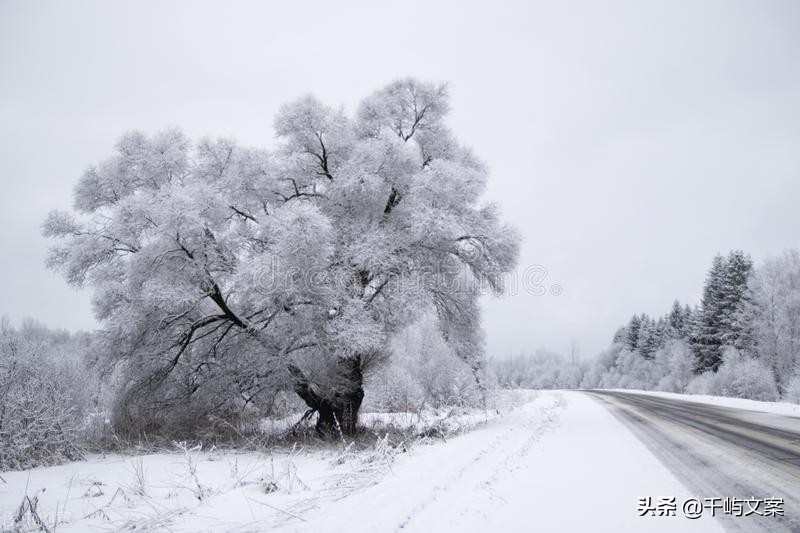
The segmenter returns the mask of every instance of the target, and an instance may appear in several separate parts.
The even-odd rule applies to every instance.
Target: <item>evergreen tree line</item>
[[[611,348],[602,354],[581,385],[661,389],[679,392],[703,392],[764,399],[782,398],[800,402],[800,253],[792,249],[756,268],[751,258],[741,250],[734,250],[725,255],[718,254],[713,260],[705,282],[700,304],[692,306],[675,301],[667,314],[655,318],[645,313],[634,314],[627,324],[616,330]]]
[[[740,250],[733,250],[726,256],[719,254],[715,257],[706,278],[701,304],[693,308],[676,300],[668,313],[657,318],[650,317],[647,313],[635,314],[626,325],[620,328],[614,335],[613,342],[621,344],[627,349],[637,351],[640,356],[646,359],[652,359],[658,349],[664,348],[669,340],[682,339],[689,344],[695,357],[694,369],[697,374],[710,370],[716,371],[722,362],[724,347],[733,347],[742,350],[753,350],[755,346],[751,326],[746,322],[752,313],[751,308],[753,300],[748,283],[753,274],[753,264],[751,258]]]

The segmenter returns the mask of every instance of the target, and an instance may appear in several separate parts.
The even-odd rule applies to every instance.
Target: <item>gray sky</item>
[[[705,273],[715,252],[741,247],[758,260],[800,243],[800,3],[795,0],[619,2],[236,2],[36,2],[0,0],[0,275],[4,281],[0,312],[16,320],[31,315],[50,325],[74,329],[94,327],[87,293],[77,293],[42,265],[47,243],[39,234],[39,225],[49,209],[70,207],[72,187],[87,166],[109,156],[116,138],[133,127],[150,132],[175,124],[195,138],[208,134],[232,136],[245,144],[269,146],[273,144],[272,117],[281,104],[310,91],[328,103],[353,107],[361,97],[397,77],[409,76],[451,83],[453,130],[493,169],[488,198],[500,203],[507,218],[525,235],[519,271],[538,264],[548,269],[545,285],[558,284],[564,292],[557,296],[520,293],[485,303],[488,353],[501,356],[539,347],[565,351],[574,338],[586,357],[606,346],[615,328],[635,311],[666,312],[675,297],[693,303],[699,299]]]

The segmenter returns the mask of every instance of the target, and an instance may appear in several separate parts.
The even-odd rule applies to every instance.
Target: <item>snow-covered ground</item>
[[[800,404],[785,402],[770,402],[736,398],[706,395],[683,394],[655,391],[651,391],[628,389],[610,389],[622,392],[626,392],[656,396],[674,399],[746,410],[764,412],[775,414],[800,417]]]
[[[58,523],[58,531],[168,530],[173,531],[343,531],[356,532],[407,531],[719,531],[719,526],[711,519],[690,520],[683,517],[638,517],[637,504],[640,497],[676,496],[678,502],[692,495],[606,408],[580,392],[544,392],[527,396],[520,406],[502,413],[455,437],[429,440],[393,447],[386,442],[371,450],[303,449],[250,453],[190,450],[133,457],[117,455],[24,472],[4,472],[0,484],[0,510],[4,527],[10,527],[24,494],[38,497],[38,515],[49,524]]]

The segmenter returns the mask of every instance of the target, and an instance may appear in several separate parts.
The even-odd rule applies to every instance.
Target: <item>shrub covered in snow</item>
[[[685,391],[688,394],[710,394],[710,381],[714,374],[714,373],[710,371],[699,375],[694,376],[687,385]]]
[[[617,355],[621,347],[619,344],[614,344],[609,348],[601,352],[585,372],[580,383],[580,388],[595,388],[600,387],[605,375],[611,371],[615,364]]]
[[[412,374],[405,366],[398,364],[393,364],[376,372],[367,382],[367,405],[378,411],[397,412],[414,412],[424,404],[424,393],[421,387]]]
[[[91,385],[80,362],[70,357],[66,350],[71,345],[69,335],[50,331],[32,322],[25,323],[21,329],[16,329],[4,320],[0,324],[0,470],[25,469],[44,464],[52,464],[80,457],[84,440],[85,418]]]
[[[643,358],[638,351],[629,349],[620,344],[614,344],[611,348],[601,353],[590,369],[584,375],[580,385],[584,388],[610,388],[649,389],[654,388],[659,378],[656,373],[656,364],[654,360]]]
[[[800,372],[797,372],[788,382],[784,391],[783,398],[786,402],[787,401],[800,404]]]
[[[580,385],[586,371],[586,366],[583,362],[576,360],[569,360],[559,354],[545,350],[537,350],[531,354],[523,354],[508,358],[489,360],[489,367],[499,387],[510,389],[517,388],[540,389],[567,389],[576,388]]]
[[[609,387],[615,387],[633,389],[648,389],[653,387],[655,383],[655,364],[654,360],[644,358],[636,351],[624,349],[618,355],[616,363],[616,369],[619,376],[611,375],[614,379],[607,382],[604,386]]]
[[[776,401],[779,396],[777,386],[772,372],[763,362],[755,358],[742,354],[734,349],[730,348],[725,351],[722,364],[716,373],[709,376],[707,394],[765,401]]]
[[[656,388],[661,391],[683,393],[686,389],[693,377],[694,355],[686,342],[682,340],[671,340],[666,346],[655,353],[655,361],[657,369],[657,374],[660,378],[657,383]]]
[[[472,369],[454,353],[452,349],[443,339],[432,318],[425,315],[416,323],[406,328],[397,335],[391,344],[392,357],[376,366],[366,380],[366,406],[369,410],[405,412],[418,410],[423,407],[468,406],[478,405],[482,399],[482,393]]]

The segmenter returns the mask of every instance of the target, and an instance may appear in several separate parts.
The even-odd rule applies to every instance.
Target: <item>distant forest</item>
[[[494,361],[493,366],[500,384],[507,387],[531,386],[561,388],[567,387],[652,389],[672,392],[709,394],[767,400],[781,399],[800,403],[800,253],[794,249],[767,260],[757,268],[749,256],[739,249],[716,256],[707,275],[700,304],[692,306],[675,301],[667,313],[656,318],[644,313],[636,314],[614,334],[611,345],[592,364],[542,352],[505,361]]]

